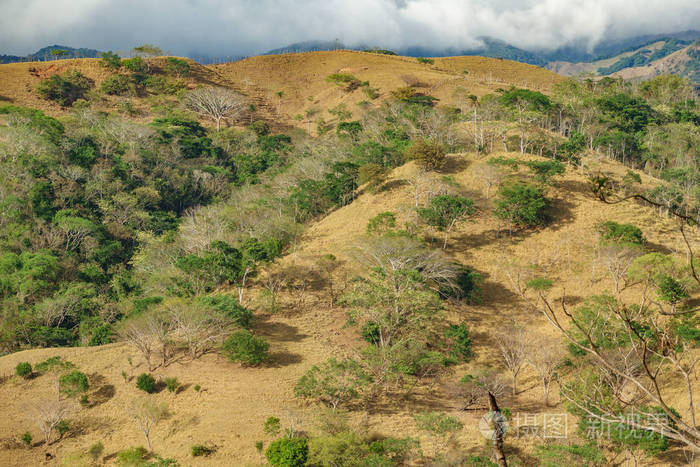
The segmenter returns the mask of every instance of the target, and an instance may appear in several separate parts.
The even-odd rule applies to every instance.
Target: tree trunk
[[[498,465],[501,467],[507,467],[506,457],[503,450],[504,427],[502,421],[503,416],[497,404],[495,396],[490,392],[488,393],[489,401],[489,408],[492,415],[491,422],[494,430],[493,441],[493,448],[494,456]]]

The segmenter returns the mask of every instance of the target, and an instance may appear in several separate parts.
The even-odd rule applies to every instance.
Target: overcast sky
[[[173,54],[251,55],[300,41],[340,39],[345,45],[362,44],[392,48],[419,46],[470,48],[478,45],[478,37],[491,36],[526,49],[549,49],[571,44],[591,47],[607,37],[622,38],[645,34],[671,32],[700,28],[700,0],[355,0],[0,0],[0,53],[24,55],[50,44],[123,51],[144,43],[153,43]]]

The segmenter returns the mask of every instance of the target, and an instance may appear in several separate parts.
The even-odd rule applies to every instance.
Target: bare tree
[[[196,113],[206,117],[211,118],[216,121],[217,131],[220,131],[221,119],[234,118],[241,114],[245,108],[245,101],[243,96],[229,89],[221,87],[203,87],[191,91],[185,95],[185,104],[188,108]]]
[[[557,346],[553,344],[546,344],[547,337],[543,336],[536,336],[529,347],[527,360],[532,366],[538,374],[542,383],[544,394],[544,404],[549,407],[549,397],[551,385],[557,370],[562,360],[562,350]]]
[[[498,187],[502,180],[504,175],[503,170],[496,166],[487,164],[476,169],[475,173],[479,179],[483,182],[486,189],[486,198],[489,200],[492,186]]]
[[[141,352],[150,372],[156,367],[151,360],[155,351],[162,357],[162,365],[166,366],[171,353],[171,324],[163,314],[152,312],[126,321],[122,326],[120,330],[120,334],[122,338],[136,347]]]
[[[526,338],[525,331],[521,328],[514,327],[497,337],[496,342],[506,367],[511,374],[512,378],[512,396],[517,395],[517,377],[524,365],[526,360]]]
[[[477,375],[467,375],[454,384],[448,387],[449,395],[460,400],[459,408],[462,410],[469,410],[482,409],[486,407],[486,397],[490,393],[497,397],[499,397],[507,391],[508,385],[505,378],[500,374],[494,374],[490,372],[483,372]]]
[[[40,429],[44,436],[45,445],[50,445],[53,433],[57,425],[66,418],[72,409],[72,405],[69,401],[61,399],[59,395],[54,399],[42,401],[32,405],[29,411],[30,415],[34,422]]]
[[[173,325],[173,337],[177,340],[183,342],[189,351],[191,358],[196,359],[220,343],[230,329],[230,321],[214,311],[195,305],[183,304],[179,306],[173,306],[168,309],[169,318]]]
[[[145,396],[131,402],[127,409],[129,415],[133,418],[144,435],[149,451],[152,451],[151,440],[151,432],[155,426],[169,415],[166,402],[159,402],[152,396]]]
[[[639,248],[623,245],[612,244],[602,246],[599,251],[600,257],[603,263],[607,269],[614,284],[616,294],[626,287],[623,286],[627,275],[627,271],[634,262],[637,257],[641,256],[644,253]]]

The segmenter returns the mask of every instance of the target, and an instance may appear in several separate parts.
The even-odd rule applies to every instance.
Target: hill
[[[487,465],[495,455],[488,428],[505,426],[488,418],[495,397],[510,427],[503,448],[511,465],[637,463],[666,466],[687,462],[700,437],[694,425],[697,376],[688,369],[700,361],[700,326],[695,307],[699,283],[694,250],[700,241],[698,187],[700,176],[700,109],[689,82],[664,75],[636,87],[618,80],[570,80],[533,65],[484,57],[415,58],[367,52],[325,51],[255,57],[209,67],[169,56],[116,62],[111,72],[95,58],[0,65],[0,175],[0,398],[6,416],[0,422],[0,465],[238,465],[275,464],[290,451],[314,465]],[[193,90],[211,85],[235,91],[236,113],[220,127],[187,107]],[[35,87],[43,79],[73,70],[83,74],[64,88],[81,87],[80,99],[66,106],[39,97]]]
[[[298,298],[286,291],[278,297],[284,312],[261,315],[253,330],[269,339],[274,353],[270,364],[262,368],[241,368],[215,355],[207,355],[200,361],[179,360],[157,371],[158,378],[175,377],[184,385],[181,394],[160,393],[175,415],[154,430],[154,447],[186,465],[242,465],[260,462],[254,446],[256,440],[267,439],[262,429],[268,416],[279,416],[285,425],[295,424],[309,430],[316,425],[317,409],[300,404],[291,391],[295,383],[311,366],[333,355],[342,357],[353,353],[357,340],[354,330],[346,328],[343,308],[329,308],[323,291],[308,290],[302,307],[294,306]],[[510,319],[525,324],[532,336],[555,336],[540,315],[534,313],[509,287],[509,265],[512,258],[527,258],[548,270],[548,277],[556,280],[555,298],[564,289],[569,296],[585,296],[591,288],[602,291],[614,286],[604,274],[590,274],[592,246],[596,240],[596,224],[609,219],[637,224],[657,250],[674,249],[677,243],[672,221],[659,219],[651,209],[630,204],[605,206],[590,195],[585,178],[570,170],[558,183],[551,195],[555,202],[553,226],[517,236],[497,235],[499,221],[487,212],[491,203],[477,174],[485,161],[472,154],[452,154],[447,172],[453,176],[457,191],[475,197],[480,214],[476,221],[459,226],[452,234],[448,253],[456,260],[470,265],[484,276],[483,305],[450,305],[449,316],[456,321],[467,319],[473,336],[476,359],[458,370],[460,375],[479,367],[498,367],[499,358],[492,342],[492,333]],[[142,436],[125,411],[131,398],[138,396],[133,377],[146,370],[134,348],[122,343],[93,348],[41,349],[24,351],[0,358],[0,375],[6,375],[0,390],[6,413],[17,414],[0,421],[0,437],[6,444],[0,451],[2,465],[40,464],[46,451],[62,460],[100,440],[104,445],[104,454],[108,459],[125,446],[141,444]],[[269,272],[281,271],[293,263],[299,266],[312,264],[314,258],[327,253],[338,254],[348,278],[358,270],[348,253],[353,243],[364,237],[368,221],[382,211],[402,212],[413,203],[413,189],[398,182],[416,176],[416,167],[411,163],[394,171],[387,183],[391,188],[376,194],[364,193],[353,203],[338,210],[311,226],[301,241],[294,256],[285,256],[270,266]],[[61,443],[49,449],[25,449],[8,441],[31,426],[30,414],[32,401],[51,394],[53,379],[50,373],[25,382],[9,377],[18,361],[29,361],[34,365],[54,355],[69,361],[88,374],[93,388],[89,391],[92,404],[74,415],[79,424]],[[413,428],[413,414],[426,410],[442,410],[458,418],[466,427],[456,440],[477,455],[483,439],[478,427],[481,411],[465,411],[450,397],[448,380],[437,386],[418,386],[411,398],[399,404],[385,405],[353,421],[370,433],[383,436],[418,436],[426,452],[432,452],[433,441]],[[520,379],[525,392],[515,397],[504,395],[501,404],[536,416],[561,409],[542,405],[537,374],[528,369]],[[216,453],[200,461],[190,457],[190,446],[199,443],[216,446]],[[512,440],[510,449],[519,449],[522,457],[531,455],[529,440]],[[591,161],[602,169],[623,174],[625,169],[616,164]],[[574,422],[570,420],[568,430],[575,431]],[[518,154],[493,154],[519,158]]]
[[[4,55],[0,55],[0,64],[8,63],[21,62],[46,61],[50,61],[58,59],[85,58],[95,58],[100,56],[101,52],[95,49],[83,48],[75,48],[56,44],[42,48],[36,52],[26,56]],[[60,56],[50,53],[53,51],[62,51]]]
[[[433,65],[421,64],[414,58],[348,51],[325,52],[258,56],[228,63],[203,66],[191,61],[192,70],[186,80],[186,86],[192,88],[198,85],[220,85],[233,88],[245,95],[256,105],[256,116],[274,123],[308,129],[307,112],[311,112],[314,122],[320,118],[331,120],[336,118],[328,111],[342,104],[354,116],[360,113],[359,103],[368,102],[370,107],[376,107],[391,97],[391,90],[415,84],[420,91],[438,98],[442,105],[463,106],[455,91],[458,87],[480,97],[500,87],[518,86],[546,91],[563,78],[544,69],[516,62],[479,57],[449,57],[436,59]],[[40,98],[34,90],[42,78],[76,69],[92,80],[97,88],[111,73],[96,59],[78,59],[43,63],[38,62],[8,64],[0,66],[0,82],[7,83],[0,96],[6,102],[44,110],[53,115],[65,112],[58,106]],[[362,81],[367,81],[376,94],[374,99],[367,96],[363,86],[346,93],[325,80],[332,73],[352,74]],[[130,101],[146,117],[151,111],[143,96],[137,96]],[[122,99],[108,97],[103,103],[105,109],[114,109]],[[156,74],[163,74],[165,59],[156,60]]]

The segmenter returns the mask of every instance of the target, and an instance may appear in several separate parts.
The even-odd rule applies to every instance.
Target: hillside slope
[[[288,290],[281,293],[282,312],[272,315],[258,312],[254,330],[271,341],[272,362],[260,368],[242,368],[213,354],[196,361],[181,359],[155,371],[160,378],[176,376],[185,387],[177,395],[163,391],[157,396],[169,404],[172,415],[152,431],[154,450],[185,465],[249,465],[261,462],[253,444],[258,440],[269,441],[261,429],[268,416],[280,416],[284,425],[313,432],[318,409],[305,406],[293,397],[293,385],[306,370],[329,356],[351,356],[360,343],[355,328],[344,326],[347,316],[344,308],[329,308],[324,290],[310,290],[303,298]],[[554,298],[563,290],[574,299],[613,288],[604,268],[595,262],[596,226],[601,221],[633,222],[641,228],[655,251],[674,251],[682,247],[672,221],[661,219],[651,209],[630,203],[609,206],[599,202],[590,194],[586,178],[570,168],[551,190],[554,222],[547,228],[510,235],[499,231],[499,221],[489,212],[492,200],[486,199],[485,188],[478,175],[485,162],[471,154],[453,154],[443,175],[451,175],[453,189],[475,199],[479,211],[474,222],[461,224],[452,234],[446,254],[484,274],[483,305],[450,304],[447,312],[452,321],[466,321],[474,341],[475,360],[457,368],[457,376],[481,368],[499,369],[501,364],[493,345],[493,333],[511,320],[528,327],[534,339],[559,339],[539,314],[532,312],[515,294],[507,276],[515,258],[536,265],[555,281]],[[126,446],[143,444],[143,438],[124,408],[138,394],[133,377],[146,370],[135,348],[120,343],[94,348],[31,349],[0,358],[0,396],[6,416],[0,422],[0,465],[41,465],[46,451],[55,457],[45,465],[54,465],[98,441],[104,442],[107,461]],[[305,234],[295,254],[283,257],[269,268],[274,273],[292,265],[310,265],[322,254],[335,253],[344,265],[338,276],[352,277],[358,270],[350,253],[353,244],[365,234],[367,221],[380,212],[393,211],[401,224],[412,216],[415,195],[405,181],[418,173],[412,162],[394,170],[384,189],[377,194],[363,193],[351,204],[337,210],[315,223]],[[32,403],[52,395],[57,375],[49,373],[26,381],[12,376],[16,364],[22,360],[35,364],[51,356],[60,356],[75,364],[91,377],[90,408],[76,408],[70,417],[75,426],[61,442],[46,449],[26,449],[13,440],[28,429],[37,439],[39,435],[30,418]],[[460,411],[445,389],[452,376],[433,387],[419,387],[405,399],[386,401],[370,413],[356,409],[354,419],[364,432],[387,436],[417,436],[425,453],[433,453],[433,440],[416,431],[412,415],[422,411],[439,409],[457,417],[466,425],[457,438],[465,451],[482,454],[484,442],[477,425],[483,411]],[[556,395],[554,408],[543,406],[537,376],[528,368],[521,378],[522,391],[517,397],[503,396],[501,404],[511,410],[536,414],[564,412]],[[217,451],[208,458],[191,458],[190,447],[195,444],[216,445]],[[605,161],[588,160],[589,169],[625,173],[625,167]],[[509,440],[509,447],[527,460],[533,440]],[[572,418],[567,426],[570,434],[576,429]],[[687,410],[679,401],[677,410]],[[700,241],[696,232],[691,241]],[[499,154],[516,158],[519,154]]]

